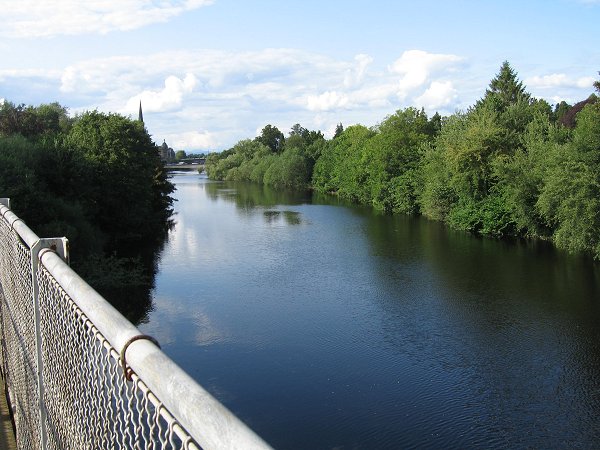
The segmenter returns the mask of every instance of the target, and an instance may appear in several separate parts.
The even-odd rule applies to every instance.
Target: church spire
[[[138,121],[144,123],[142,109],[141,99],[139,105],[139,110]]]

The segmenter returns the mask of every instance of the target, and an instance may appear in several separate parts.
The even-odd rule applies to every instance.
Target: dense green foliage
[[[255,140],[242,141],[230,150],[209,156],[206,166],[209,177],[220,180],[251,181],[281,188],[311,188],[319,192],[334,194],[387,212],[417,214],[448,223],[451,227],[483,235],[544,238],[551,240],[559,247],[575,252],[587,252],[600,260],[600,103],[594,95],[572,107],[563,101],[553,107],[545,101],[532,98],[506,61],[479,101],[466,111],[442,119],[437,113],[429,119],[423,110],[407,108],[387,117],[377,126],[370,129],[358,124],[345,129],[339,124],[332,140],[325,140],[320,132],[311,132],[295,124],[287,138],[275,127],[267,125]],[[593,84],[600,93],[600,81]]]
[[[219,153],[211,153],[206,160],[206,170],[210,178],[218,180],[241,181],[249,181],[267,185],[280,189],[305,189],[309,187],[314,164],[326,142],[321,132],[308,131],[297,123],[292,129],[287,140],[277,128],[269,125],[263,129],[261,135],[253,140],[244,140],[237,143],[232,149]]]
[[[71,244],[71,259],[73,266],[96,287],[108,286],[115,288],[140,281],[138,266],[140,246],[146,247],[149,242],[162,242],[172,213],[172,185],[167,179],[161,164],[157,148],[141,123],[115,114],[88,112],[72,119],[67,116],[66,109],[57,104],[30,107],[4,102],[0,107],[0,191],[3,197],[11,197],[11,208],[40,236],[67,236]],[[96,269],[100,266],[106,269],[101,273]],[[110,261],[102,265],[98,261]]]

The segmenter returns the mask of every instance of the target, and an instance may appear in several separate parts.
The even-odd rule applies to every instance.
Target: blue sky
[[[138,103],[142,101],[146,126],[158,144],[164,139],[174,148],[190,151],[227,149],[241,139],[254,137],[268,123],[287,133],[295,123],[331,135],[337,123],[373,126],[398,109],[413,106],[445,115],[467,108],[481,97],[504,60],[508,60],[530,93],[553,104],[565,100],[572,104],[591,95],[600,67],[600,0],[344,0],[255,0],[0,0],[0,99],[34,105],[56,101],[70,108],[71,113],[95,109],[137,117]]]

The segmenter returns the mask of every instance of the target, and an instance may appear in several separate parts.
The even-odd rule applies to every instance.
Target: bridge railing
[[[268,445],[190,377],[162,352],[151,337],[145,336],[72,270],[68,264],[68,243],[65,238],[41,239],[9,209],[8,199],[0,199],[0,354],[1,368],[14,418],[17,446],[21,449],[266,449]]]

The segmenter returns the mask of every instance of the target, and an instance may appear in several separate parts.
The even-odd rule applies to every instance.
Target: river
[[[332,198],[273,192],[261,186],[215,183],[196,173],[177,173],[172,180],[176,186],[176,223],[160,256],[151,308],[140,328],[158,339],[166,353],[276,449],[516,448],[600,448],[600,266],[586,258],[568,256],[543,243],[478,238],[420,218],[380,215],[369,209],[343,204]]]

